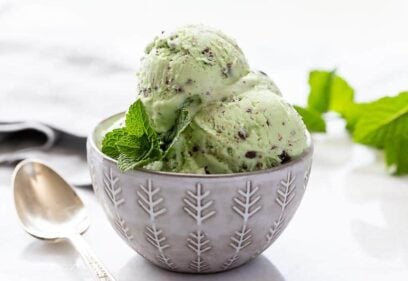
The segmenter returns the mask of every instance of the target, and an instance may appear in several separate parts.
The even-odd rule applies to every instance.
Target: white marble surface
[[[215,26],[234,36],[243,48],[252,66],[265,70],[277,83],[290,101],[302,104],[305,100],[307,91],[306,76],[308,69],[317,67],[338,68],[356,88],[358,100],[366,100],[408,88],[408,39],[406,35],[408,4],[406,0],[280,1],[245,1],[231,9],[231,1],[105,1],[75,0],[62,2],[52,1],[18,1],[0,0],[0,121],[31,118],[48,122],[81,135],[86,134],[97,120],[111,113],[125,109],[134,98],[136,80],[134,74],[144,45],[158,32],[184,23],[201,22]],[[278,280],[298,281],[333,280],[407,280],[408,273],[408,177],[391,177],[385,172],[381,154],[352,143],[339,122],[332,119],[328,136],[315,136],[314,165],[307,193],[294,219],[277,242],[260,257],[250,264],[224,274],[195,276],[171,273],[155,268],[129,249],[112,230],[90,191],[78,190],[90,212],[92,225],[85,236],[97,253],[120,281],[132,280]],[[91,278],[70,244],[38,241],[23,232],[18,223],[13,205],[10,169],[0,167],[0,279],[9,281],[86,280]],[[80,163],[81,159],[71,155],[54,154],[49,156],[63,174],[67,162]]]
[[[314,164],[308,188],[303,201],[293,220],[279,239],[260,257],[251,263],[240,268],[226,273],[212,275],[196,276],[172,273],[159,269],[145,261],[126,246],[109,225],[101,209],[91,192],[87,190],[78,190],[91,215],[92,225],[85,236],[96,252],[120,281],[147,280],[225,280],[244,281],[289,280],[293,281],[322,280],[329,281],[342,280],[363,281],[406,280],[408,273],[408,178],[397,178],[386,175],[382,162],[381,155],[363,147],[352,145],[346,133],[331,132],[329,136],[316,136]],[[1,218],[0,223],[0,280],[19,281],[90,280],[89,274],[74,250],[66,243],[49,243],[32,238],[21,229],[14,211],[10,181],[11,171],[2,169],[0,173],[0,197],[3,201],[0,205]],[[334,128],[338,130],[337,124],[332,124]]]

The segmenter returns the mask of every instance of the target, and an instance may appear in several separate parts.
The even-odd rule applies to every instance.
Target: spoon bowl
[[[72,187],[57,173],[52,169],[41,162],[30,160],[25,160],[17,165],[13,176],[14,196],[15,205],[18,216],[25,230],[34,237],[48,240],[67,239],[71,242],[81,255],[85,263],[92,272],[95,280],[114,281],[114,279],[96,257],[85,241],[81,234],[87,230],[90,224],[86,210],[81,200]]]
[[[57,173],[47,166],[39,162],[29,160],[21,162],[16,168],[14,176],[14,195],[16,210],[25,230],[30,234],[41,239],[54,239],[63,238],[75,234],[85,232],[89,226],[89,221],[87,212],[81,200],[68,183]]]

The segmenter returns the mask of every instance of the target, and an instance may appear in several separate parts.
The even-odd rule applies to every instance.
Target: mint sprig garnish
[[[371,102],[361,103],[354,102],[354,90],[343,78],[337,75],[335,71],[311,71],[309,77],[310,93],[308,99],[307,107],[303,107],[295,106],[295,108],[302,117],[307,128],[312,132],[324,132],[325,124],[323,117],[324,113],[331,111],[338,113],[346,122],[346,127],[355,142],[376,148],[384,150],[387,166],[392,166],[396,175],[408,174],[408,92],[402,92],[396,96],[392,97],[384,97]]]
[[[140,99],[138,100],[130,106],[126,115],[125,124],[125,129],[129,135],[121,138],[116,144],[119,150],[120,154],[118,158],[118,166],[123,172],[137,167],[141,167],[147,164],[161,159],[162,153],[160,146],[160,139],[157,133],[152,127],[144,106]]]
[[[310,90],[307,102],[307,107],[295,106],[295,108],[302,117],[306,126],[310,132],[325,132],[326,128],[323,117],[323,114],[329,111],[344,112],[350,105],[353,101],[354,97],[354,90],[343,78],[337,75],[335,70],[331,71],[326,71],[314,70],[309,73],[309,82]]]
[[[114,159],[118,160],[118,167],[124,172],[138,167],[142,167],[152,162],[162,160],[168,153],[183,130],[188,126],[191,121],[191,114],[186,108],[181,108],[179,116],[174,127],[167,133],[159,135],[152,127],[144,106],[140,99],[130,106],[125,118],[125,126],[111,131],[106,134],[102,142],[102,152]]]
[[[102,152],[112,158],[116,159],[119,157],[120,151],[119,153],[119,149],[117,146],[117,142],[123,137],[127,135],[127,131],[123,128],[119,128],[111,131],[106,134],[103,140],[102,145]]]
[[[335,70],[329,72],[327,71],[319,71],[315,70],[310,72],[309,77],[309,81],[310,91],[308,99],[308,108],[323,113],[330,111],[334,111],[338,112],[343,110],[354,98],[354,90],[344,79],[336,74]]]
[[[353,131],[353,140],[359,143],[369,145],[380,149],[384,149],[386,161],[387,165],[396,165],[395,173],[400,175],[408,173],[408,92],[401,92],[398,96],[392,97],[385,97],[365,105],[365,110],[358,119]]]
[[[326,124],[321,113],[310,108],[306,108],[298,106],[295,105],[294,107],[299,114],[302,118],[307,128],[310,132],[326,132]]]
[[[113,130],[105,135],[102,144],[102,152],[111,157],[118,160],[118,167],[123,171],[127,171],[136,167],[140,167],[148,163],[161,159],[162,153],[160,146],[160,141],[158,135],[151,126],[149,117],[148,117],[143,104],[140,100],[138,100],[130,106],[125,119],[125,127]]]
[[[157,135],[150,123],[150,120],[147,114],[143,104],[140,99],[139,99],[130,106],[126,115],[125,123],[126,127],[126,131],[131,135],[139,137],[145,136],[148,137],[157,138]]]

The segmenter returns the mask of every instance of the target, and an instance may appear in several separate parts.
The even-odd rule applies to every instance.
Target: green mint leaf
[[[155,161],[150,158],[141,159],[130,156],[132,155],[120,154],[118,158],[118,166],[121,171],[124,172],[131,170],[138,167],[142,167],[145,165]]]
[[[330,96],[330,102],[329,109],[338,113],[342,114],[342,111],[351,103],[353,103],[354,97],[354,89],[341,77],[336,74],[332,82]]]
[[[366,112],[367,108],[367,103],[350,103],[349,105],[342,109],[341,116],[345,119],[346,123],[346,129],[351,133],[353,133],[356,125],[361,116]]]
[[[310,109],[298,106],[295,105],[294,107],[296,111],[300,114],[309,132],[326,132],[326,125],[325,121],[322,116],[322,114],[312,109]]]
[[[136,167],[141,167],[151,162],[161,159],[162,155],[162,152],[160,148],[160,140],[157,134],[151,126],[149,117],[147,115],[143,103],[139,100],[131,105],[126,115],[125,124],[125,128],[116,129],[106,134],[102,144],[102,151],[109,156],[118,160],[118,166],[123,172]]]
[[[173,148],[175,144],[178,140],[181,134],[188,126],[191,122],[192,121],[191,114],[187,111],[182,111],[182,112],[177,120],[175,134],[171,142],[168,146],[164,153],[163,157],[166,157],[168,154]]]
[[[382,149],[389,134],[390,133],[394,132],[394,125],[400,123],[408,113],[408,92],[401,92],[398,96],[381,98],[365,105],[365,110],[361,115],[355,126],[353,137],[354,140],[360,143],[371,145]],[[402,133],[404,130],[400,131],[395,133]]]
[[[353,133],[353,140],[360,143],[382,149],[385,149],[387,166],[395,165],[396,169],[396,174],[408,173],[408,159],[406,156],[408,148],[408,92],[401,92],[398,96],[392,97],[385,97],[370,103],[365,104],[365,109],[359,118],[355,125]]]
[[[148,161],[145,163],[142,164],[145,165],[153,162],[162,159],[163,153],[163,151],[161,150],[159,145],[155,145],[153,146],[152,146],[147,155],[148,156],[143,159],[144,160]]]
[[[401,175],[408,174],[408,136],[406,135],[402,137],[395,139],[389,139],[385,146],[385,150],[386,162],[387,166],[395,166],[394,174]],[[405,117],[405,124],[408,124],[408,118]]]
[[[165,157],[174,145],[174,144],[178,139],[180,135],[187,127],[191,122],[192,118],[191,117],[192,114],[185,108],[182,108],[179,114],[175,124],[172,129],[163,135],[164,153],[164,157]]]
[[[162,148],[164,152],[162,157],[165,158],[173,148],[175,144],[179,138],[181,134],[188,126],[191,122],[194,115],[196,106],[202,102],[200,98],[201,97],[193,96],[186,99],[182,106],[179,110],[179,113],[174,126],[167,132],[162,135]]]
[[[123,128],[119,128],[111,131],[106,134],[102,142],[102,149],[101,149],[103,153],[116,160],[120,153],[116,144],[121,138],[127,135],[127,131]]]
[[[354,100],[354,90],[344,79],[336,74],[335,71],[322,71],[316,70],[310,72],[309,77],[310,92],[308,99],[308,108],[316,111],[322,113],[332,110],[342,114],[343,110]]]
[[[117,141],[116,145],[120,154],[123,154],[131,156],[136,158],[137,159],[138,157],[142,158],[144,153],[148,148],[149,150],[149,141],[146,135],[145,134],[139,137],[132,135],[127,135],[122,137]]]
[[[120,153],[118,157],[118,167],[124,172],[137,167],[141,167],[149,163],[159,160],[162,156],[162,152],[160,148],[160,138],[151,126],[149,117],[147,115],[143,103],[139,100],[131,105],[127,113],[125,122],[127,131],[129,135],[121,138],[116,144]]]
[[[330,91],[333,78],[335,74],[335,71],[327,72],[329,71],[320,71],[316,70],[309,73],[309,80],[310,92],[308,98],[308,107],[313,109],[318,112],[323,113],[328,111],[330,102]]]
[[[118,160],[118,166],[121,171],[124,172],[128,171],[135,168],[138,165],[139,161],[133,157],[130,156],[125,154],[120,154],[117,160]]]
[[[141,100],[139,99],[131,105],[126,115],[125,125],[127,130],[129,134],[141,137],[143,134],[147,134],[148,136],[156,134],[150,124],[150,120],[146,113],[145,108]]]
[[[145,147],[139,150],[136,154],[128,153],[130,151],[126,151],[126,153],[121,153],[118,158],[118,165],[119,169],[123,172],[133,169],[137,167],[142,167],[145,165],[161,159],[162,155],[162,152],[160,148],[158,143],[151,142],[149,147]]]

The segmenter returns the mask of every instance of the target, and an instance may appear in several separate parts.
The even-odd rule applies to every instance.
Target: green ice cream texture
[[[192,117],[190,122],[175,141],[171,149],[163,159],[147,164],[144,168],[161,171],[205,174],[219,174],[245,172],[275,167],[300,155],[308,145],[306,128],[301,118],[291,105],[283,99],[277,87],[267,75],[261,72],[251,70],[242,51],[234,40],[217,30],[201,25],[187,25],[168,34],[163,32],[147,46],[138,73],[138,98],[142,101],[153,128],[159,134],[165,134],[174,128],[181,110],[187,110]]]

